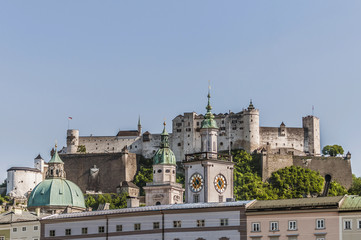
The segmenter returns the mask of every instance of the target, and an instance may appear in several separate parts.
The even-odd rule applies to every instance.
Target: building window
[[[176,144],[179,146],[181,146],[181,143]]]
[[[169,173],[171,172],[170,169],[165,169],[167,170],[164,172]]]
[[[86,228],[82,228],[82,234],[88,234],[88,228],[84,227]]]
[[[99,226],[98,229],[98,233],[104,233],[105,231],[105,227],[103,226]]]
[[[199,194],[194,194],[193,197],[193,201],[194,203],[198,203],[199,201]]]
[[[357,225],[358,229],[361,229],[361,220],[357,220]]]
[[[181,221],[173,221],[173,227],[176,228],[180,228],[181,226]]]
[[[50,230],[49,232],[49,236],[55,236],[55,230]]]
[[[160,223],[158,222],[153,222],[153,229],[159,229],[160,227]]]
[[[344,230],[351,230],[352,228],[352,221],[350,220],[344,220]]]
[[[288,230],[297,230],[297,222],[293,220],[291,221],[289,221],[288,224]]]
[[[4,236],[0,236],[0,240],[6,240]]]
[[[278,227],[278,222],[270,222],[270,231],[278,231],[279,230]]]
[[[222,218],[224,219],[220,219],[220,226],[228,226],[228,218]]]
[[[13,232],[17,232],[17,228],[13,228]]]
[[[260,224],[261,223],[252,223],[251,230],[253,232],[260,232],[261,231]]]
[[[122,230],[122,225],[116,225],[116,232],[121,232]]]
[[[136,223],[135,225],[134,223],[134,230],[141,230],[141,224],[140,223]]]
[[[325,229],[325,220],[323,219],[317,219],[316,222],[316,229]]]
[[[221,195],[219,195],[219,201],[220,203],[223,202],[223,196]]]
[[[159,168],[157,172],[160,173],[163,171],[160,169]]]
[[[197,227],[204,227],[205,225],[205,220],[197,220]]]
[[[71,229],[65,229],[65,235],[71,235]]]
[[[34,231],[36,231],[38,230],[38,226],[34,226],[33,230],[34,228]]]
[[[177,132],[181,132],[181,129],[177,129]]]
[[[26,231],[26,227],[22,227],[22,231]]]

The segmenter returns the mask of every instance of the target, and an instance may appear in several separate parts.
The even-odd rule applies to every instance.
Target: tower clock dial
[[[204,182],[203,179],[202,175],[198,173],[196,173],[192,175],[189,180],[189,186],[192,192],[200,192],[202,190]]]
[[[214,185],[217,192],[222,193],[226,190],[227,184],[226,178],[221,174],[219,174],[215,177],[214,181]]]

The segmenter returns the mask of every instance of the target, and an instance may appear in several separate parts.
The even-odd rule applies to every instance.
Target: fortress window
[[[181,129],[177,129],[177,132],[181,132]]]
[[[189,137],[190,137],[189,133],[188,136]]]
[[[188,122],[188,126],[190,126],[190,122]]]
[[[178,127],[181,127],[182,125],[182,123],[176,123],[177,128]]]
[[[134,147],[137,148],[137,146]]]
[[[163,171],[160,169],[158,169],[158,173],[161,173]]]
[[[242,124],[245,122],[241,121],[239,122]]]
[[[220,142],[220,146],[223,146],[223,142]]]
[[[199,126],[199,122],[197,122],[197,126]]]
[[[176,144],[179,146],[181,146],[181,143]]]
[[[243,130],[243,127],[240,127],[240,130]]]
[[[231,129],[235,130],[238,128],[234,127]]]
[[[224,120],[222,120],[222,124],[224,124]]]

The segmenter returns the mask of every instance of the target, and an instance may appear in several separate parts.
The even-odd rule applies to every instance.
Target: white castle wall
[[[14,197],[20,198],[27,197],[27,193],[35,188],[35,186],[39,184],[43,179],[43,175],[40,171],[36,169],[30,170],[30,168],[27,170],[23,170],[19,168],[12,168],[8,170],[7,175],[7,195]]]

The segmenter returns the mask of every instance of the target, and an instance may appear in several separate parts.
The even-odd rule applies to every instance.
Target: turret
[[[44,172],[44,161],[40,154],[38,154],[38,155],[34,160],[34,167],[38,169],[42,172]]]
[[[67,153],[77,153],[79,142],[79,130],[73,129],[68,129],[67,132]]]
[[[303,127],[305,131],[304,151],[310,153],[308,154],[313,155],[317,156],[321,154],[320,141],[320,127],[319,118],[318,118],[314,116],[307,116],[302,118],[303,122]]]
[[[66,175],[64,169],[64,163],[59,156],[57,150],[57,145],[55,145],[55,149],[54,154],[51,159],[48,163],[48,170],[46,174],[46,179],[56,178],[65,179],[66,177]]]
[[[243,130],[244,135],[243,138],[245,142],[245,150],[249,152],[253,152],[255,150],[259,147],[260,140],[259,135],[259,110],[255,108],[251,100],[249,105],[248,108],[243,111],[244,127],[244,132]]]

